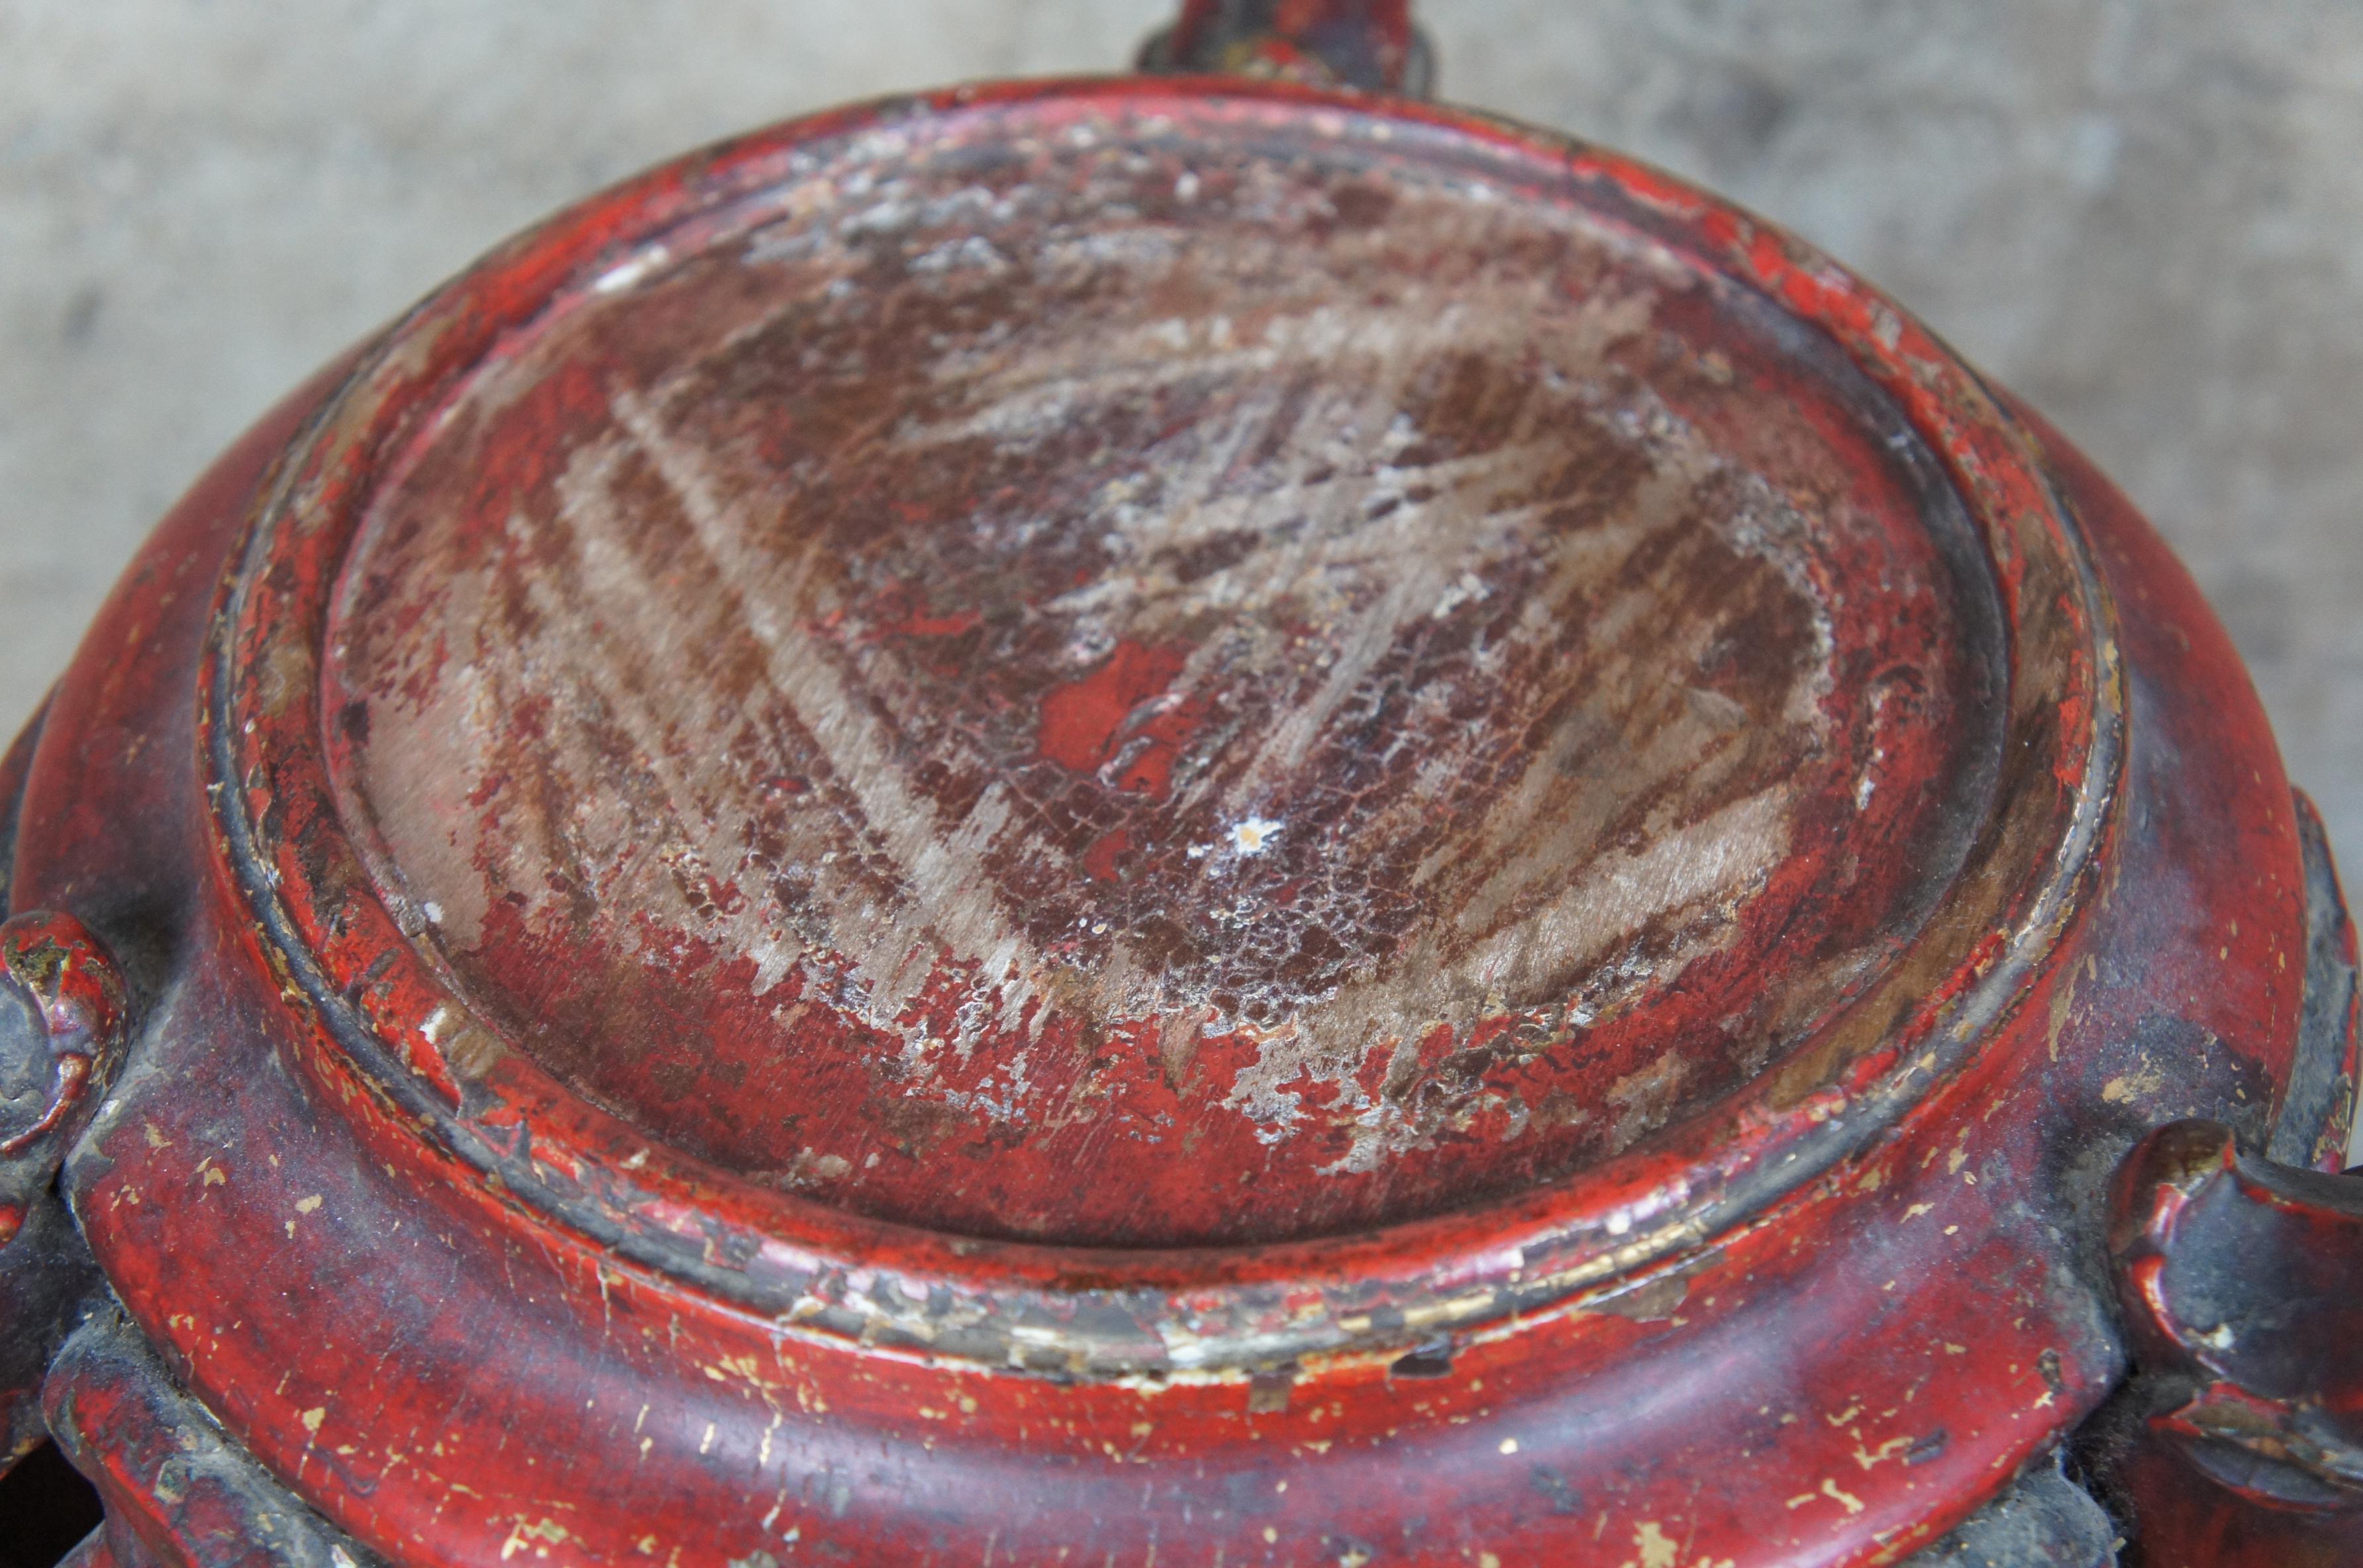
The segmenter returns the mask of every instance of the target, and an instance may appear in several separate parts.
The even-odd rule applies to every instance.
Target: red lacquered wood
[[[218,1420],[245,1487],[398,1564],[841,1562],[1874,1564],[1927,1549],[2051,1459],[2130,1372],[2101,1219],[2116,1161],[2153,1126],[2203,1114],[2259,1148],[2328,1148],[2289,1086],[2354,1071],[2351,1019],[2307,1021],[2325,932],[2291,794],[2247,678],[2185,576],[2105,480],[1859,280],[1714,198],[1612,155],[1445,110],[1291,87],[1145,80],[971,90],[804,120],[695,156],[588,202],[495,254],[266,422],[174,513],[93,629],[33,756],[11,899],[75,913],[126,959],[147,1025],[65,1175],[82,1231],[156,1367],[85,1344],[49,1393],[153,1551],[203,1568],[271,1560],[184,1529],[106,1410]]]
[[[2196,1120],[2158,1130],[2138,1147],[2120,1176],[2111,1241],[2125,1316],[2149,1376],[2128,1411],[2124,1485],[2139,1515],[2153,1527],[2142,1561],[2158,1565],[2271,1563],[2291,1568],[2351,1562],[2363,1544],[2363,1309],[2357,1307],[2357,1260],[2363,1260],[2363,1180],[2291,1169],[2240,1154],[2230,1128]]]

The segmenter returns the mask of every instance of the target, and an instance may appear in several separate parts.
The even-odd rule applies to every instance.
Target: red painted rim
[[[1355,1351],[1546,1305],[1698,1244],[1794,1191],[1875,1138],[1991,1032],[2080,910],[2114,790],[2122,708],[2110,612],[2031,443],[1970,370],[1891,301],[1799,242],[1662,173],[1541,132],[1424,105],[1238,82],[1138,78],[990,86],[835,111],[693,155],[585,202],[494,253],[389,331],[288,454],[233,560],[204,672],[199,740],[216,877],[311,1019],[304,1060],[372,1135],[428,1139],[526,1207],[748,1308],[794,1318],[815,1278],[851,1279],[871,1331],[893,1342],[905,1325],[895,1304],[948,1290],[1000,1321],[1089,1298],[1156,1297],[1162,1341],[1085,1347],[1079,1367],[1220,1368],[1304,1351]],[[887,141],[1079,123],[1370,148],[1463,166],[1523,199],[1579,204],[1764,295],[1824,334],[1893,400],[1941,460],[1989,551],[2012,649],[2005,747],[2041,765],[2008,770],[1979,846],[1913,947],[1782,1066],[1592,1171],[1518,1197],[1354,1235],[1247,1247],[1133,1252],[972,1240],[871,1220],[760,1187],[664,1148],[569,1091],[473,1013],[373,884],[343,812],[322,716],[321,642],[338,575],[376,481],[461,379],[516,333],[621,268],[657,264],[738,226],[777,189],[826,180]],[[914,1310],[908,1343],[954,1354],[991,1353],[944,1345]],[[1376,1290],[1396,1309],[1379,1320],[1354,1307]],[[816,1311],[811,1326],[826,1332],[854,1319]]]

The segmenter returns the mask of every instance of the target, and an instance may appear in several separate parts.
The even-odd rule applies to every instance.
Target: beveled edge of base
[[[505,248],[390,331],[292,449],[225,581],[203,672],[200,726],[218,908],[249,929],[310,1024],[305,1058],[369,1138],[437,1142],[512,1201],[731,1303],[812,1331],[1003,1365],[1041,1357],[1071,1375],[1267,1366],[1304,1353],[1381,1353],[1440,1331],[1544,1307],[1692,1248],[1804,1187],[1877,1136],[1976,1049],[2070,927],[2091,885],[2115,793],[2124,701],[2110,608],[2077,531],[2025,435],[1975,376],[1883,296],[1781,232],[1653,171],[1550,135],[1455,111],[1296,87],[1125,79],[993,86],[840,110],[696,154],[580,205]],[[344,545],[331,521],[366,494],[371,469],[438,388],[491,350],[499,332],[665,237],[722,221],[760,193],[886,138],[982,128],[1024,114],[1048,127],[1061,116],[1193,116],[1201,128],[1242,122],[1267,134],[1365,140],[1481,160],[1631,224],[1678,235],[1684,255],[1770,297],[1833,338],[1919,426],[1986,534],[2017,648],[2011,723],[2053,737],[1989,836],[2011,854],[1966,876],[1951,922],[1964,945],[1894,966],[1887,988],[1714,1122],[1647,1145],[1557,1188],[1365,1234],[1246,1248],[1133,1253],[971,1240],[860,1220],[673,1157],[565,1094],[471,1015],[367,889],[319,762],[316,628]]]

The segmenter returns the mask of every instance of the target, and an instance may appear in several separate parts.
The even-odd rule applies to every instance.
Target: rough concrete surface
[[[1448,96],[1620,145],[1711,184],[1800,231],[1883,284],[2089,447],[2180,548],[2251,662],[2294,774],[2318,796],[2350,867],[2363,867],[2363,4],[2320,0],[1426,0]],[[967,77],[1112,69],[1174,7],[1155,0],[0,0],[0,727],[28,712],[150,523],[205,461],[283,389],[505,234],[571,197],[693,143],[834,100]]]

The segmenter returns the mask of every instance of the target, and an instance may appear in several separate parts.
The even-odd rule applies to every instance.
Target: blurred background
[[[1423,0],[1448,97],[1622,146],[1715,187],[1799,231],[1880,282],[2058,423],[2126,487],[2189,562],[2251,662],[2295,776],[2322,801],[2353,878],[2363,871],[2363,4],[2320,0]],[[509,232],[566,200],[692,144],[835,100],[970,77],[1115,69],[1177,6],[1161,0],[0,0],[0,728],[16,729],[153,520],[212,455],[302,375]]]

